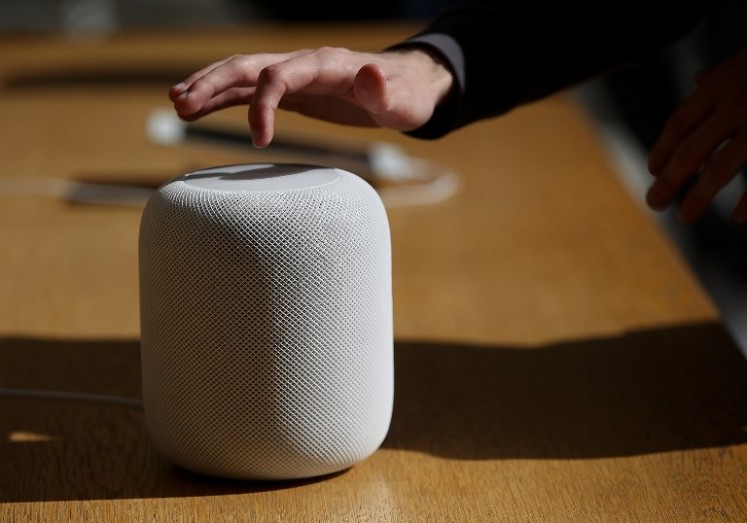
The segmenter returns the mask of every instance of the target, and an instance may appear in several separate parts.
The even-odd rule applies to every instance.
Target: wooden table
[[[694,521],[744,521],[747,517],[747,364],[725,330],[713,306],[669,241],[622,188],[587,116],[567,96],[558,96],[473,126],[437,142],[418,141],[392,132],[343,128],[283,113],[279,131],[338,143],[386,140],[459,173],[460,192],[440,204],[390,208],[394,263],[396,401],[391,429],[382,449],[345,473],[307,481],[274,483],[241,482],[203,477],[172,467],[151,447],[139,408],[67,399],[0,397],[0,521]],[[53,179],[156,184],[193,168],[242,161],[264,161],[263,152],[188,144],[170,147],[149,142],[143,128],[151,110],[168,106],[167,87],[195,68],[236,52],[269,51],[326,44],[376,49],[412,33],[410,26],[250,27],[216,31],[127,34],[100,41],[6,36],[0,43],[0,387],[65,391],[139,398],[137,247],[140,206],[78,204],[43,192],[54,187]],[[212,123],[245,129],[243,108],[210,117]]]

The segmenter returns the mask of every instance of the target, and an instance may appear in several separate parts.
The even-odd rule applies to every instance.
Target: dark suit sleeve
[[[391,49],[413,46],[424,46],[441,55],[456,77],[456,86],[449,98],[439,106],[428,124],[407,134],[418,138],[435,139],[476,121],[501,115],[520,105],[532,102],[616,68],[639,62],[657,50],[675,42],[696,27],[705,10],[704,4],[685,1],[681,3],[648,3],[639,8],[634,8],[635,3],[600,3],[583,6],[563,4],[563,10],[557,7],[549,9],[505,6],[502,2],[486,1],[471,1],[460,3],[444,11],[421,32]]]

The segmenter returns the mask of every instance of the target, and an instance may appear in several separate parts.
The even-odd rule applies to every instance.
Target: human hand
[[[647,194],[647,202],[653,209],[662,210],[669,206],[692,177],[697,177],[685,195],[679,208],[679,219],[685,223],[693,223],[701,217],[717,194],[722,189],[747,165],[747,48],[713,68],[698,74],[695,79],[697,88],[693,95],[672,114],[652,148],[649,157],[649,169],[656,178]],[[741,223],[747,223],[747,192],[741,196],[732,213],[732,220]]]
[[[449,70],[420,48],[379,53],[363,53],[340,48],[325,47],[311,50],[300,50],[288,53],[271,53],[236,55],[210,65],[170,89],[169,96],[179,117],[189,122],[220,109],[243,104],[250,105],[248,118],[254,145],[261,148],[269,145],[274,135],[275,112],[278,108],[297,112],[314,118],[352,126],[377,126],[403,131],[416,129],[427,122],[436,106],[447,94],[453,81]]]

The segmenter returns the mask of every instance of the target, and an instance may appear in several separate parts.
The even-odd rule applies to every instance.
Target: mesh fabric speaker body
[[[316,476],[346,469],[372,454],[381,444],[390,426],[393,398],[393,350],[390,237],[385,209],[373,187],[349,172],[305,166],[230,166],[188,174],[164,184],[149,201],[142,216],[139,244],[143,397],[148,431],[157,448],[169,459],[184,467],[207,474],[244,479],[284,479]]]

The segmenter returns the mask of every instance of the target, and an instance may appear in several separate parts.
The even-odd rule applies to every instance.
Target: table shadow
[[[391,428],[382,448],[410,450],[453,460],[538,459],[579,459],[616,457],[747,443],[747,362],[721,325],[713,323],[634,332],[616,337],[564,342],[535,348],[490,346],[422,341],[395,342],[395,405]],[[293,488],[329,478],[282,482],[247,482],[204,477],[168,464],[153,448],[146,433],[141,409],[113,405],[42,399],[0,398],[0,502],[211,496]],[[0,338],[0,387],[75,391],[134,398],[140,395],[139,342],[130,340],[61,340]]]
[[[747,443],[747,361],[720,324],[703,324],[627,333],[618,337],[565,342],[533,349],[399,341],[395,369],[396,390],[394,416],[385,447],[416,450],[452,459],[471,460],[516,458],[537,459],[549,458],[566,459],[607,458]]]

